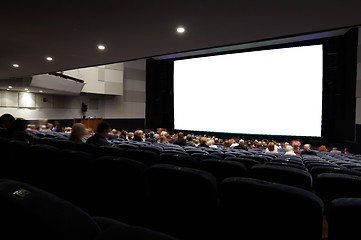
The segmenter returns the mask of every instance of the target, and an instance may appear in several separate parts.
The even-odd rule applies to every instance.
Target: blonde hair
[[[67,139],[75,142],[82,142],[82,139],[83,137],[86,133],[86,129],[84,124],[80,123],[75,123],[72,127],[72,129],[70,134]]]

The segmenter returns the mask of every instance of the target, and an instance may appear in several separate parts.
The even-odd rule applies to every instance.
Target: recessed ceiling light
[[[46,57],[46,60],[51,61],[54,59],[51,57]]]
[[[98,45],[98,49],[101,50],[105,50],[105,46],[103,45]]]
[[[30,91],[29,90],[25,91],[29,93]]]
[[[14,67],[18,68],[19,66],[19,64],[13,64],[13,68]]]
[[[25,88],[25,91],[28,91],[28,88]]]
[[[184,33],[185,32],[185,28],[183,27],[178,27],[177,30],[178,33]]]
[[[13,86],[8,86],[9,89],[13,88],[11,87]]]
[[[42,93],[44,91],[40,90],[38,91]]]
[[[8,87],[6,90],[10,90]]]

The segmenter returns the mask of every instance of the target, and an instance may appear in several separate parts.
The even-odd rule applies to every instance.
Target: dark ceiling
[[[1,4],[0,25],[0,79],[24,76],[125,61],[180,52],[246,43],[344,28],[361,24],[361,0],[334,1],[330,0],[304,0],[300,1],[262,0],[184,1],[157,0],[149,1],[124,0],[112,1],[83,1],[10,1]],[[181,25],[186,28],[186,32],[181,35],[176,32],[176,28]],[[101,43],[107,47],[104,51],[99,51],[96,46]],[[50,55],[54,59],[51,63],[44,58]],[[14,63],[20,64],[18,68],[12,67]]]

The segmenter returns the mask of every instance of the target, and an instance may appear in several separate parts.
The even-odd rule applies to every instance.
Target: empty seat
[[[263,164],[267,165],[271,165],[282,166],[291,167],[306,171],[307,173],[308,169],[305,166],[298,164],[287,161],[270,161]]]
[[[320,240],[322,237],[322,228],[323,206],[322,200],[314,194],[301,188],[250,178],[237,177],[224,179],[220,186],[220,217],[219,219],[221,227],[217,235],[218,239],[309,239]]]
[[[150,166],[156,163],[157,163],[157,159],[159,155],[159,154],[153,151],[142,148],[138,149],[129,149],[125,151],[123,155],[124,157],[133,159],[143,163],[148,166]]]
[[[342,240],[346,239],[351,240],[361,239],[360,224],[359,219],[361,215],[361,198],[336,198],[330,202],[328,213],[328,240]]]
[[[160,163],[167,164],[171,164],[179,166],[188,167],[195,167],[198,165],[199,161],[186,153],[170,152],[162,152],[158,157],[157,162]]]
[[[218,183],[219,183],[224,179],[228,177],[244,177],[248,175],[247,168],[245,165],[239,162],[234,161],[211,159],[206,159],[199,162],[199,169],[201,169],[209,172],[213,174],[216,178]]]
[[[202,170],[166,164],[155,164],[149,168],[148,172],[149,200],[149,217],[148,221],[151,227],[174,236],[183,239],[208,239],[213,229],[213,225],[216,219],[216,212],[218,205],[218,188],[216,179],[211,173]]]
[[[306,190],[311,190],[312,182],[312,178],[311,174],[303,170],[291,167],[274,165],[259,164],[253,166],[250,170],[250,176],[254,178],[266,180],[267,181],[280,183],[302,188]]]
[[[104,156],[112,156],[121,157],[123,154],[124,153],[124,149],[121,147],[116,147],[104,145],[103,146],[99,146],[97,149],[96,154],[97,157]]]
[[[96,159],[92,167],[92,175],[88,183],[91,187],[88,194],[84,194],[91,200],[92,205],[90,206],[88,211],[94,215],[105,216],[113,218],[129,223],[135,224],[143,220],[144,211],[144,207],[147,201],[146,198],[146,186],[145,177],[148,167],[142,163],[132,159],[121,157],[104,156]]]
[[[191,156],[199,161],[203,160],[204,159],[222,159],[222,157],[217,155],[206,153],[192,153]]]
[[[176,240],[176,238],[161,232],[146,228],[141,226],[131,225],[108,218],[97,216],[93,218],[100,227],[102,232],[93,240],[110,240],[123,239],[146,240]]]
[[[356,176],[347,174],[337,173],[322,173],[317,176],[315,183],[315,192],[323,201],[325,205],[326,215],[327,213],[328,207],[331,201],[337,198],[346,198],[350,197],[361,198],[361,176]]]
[[[226,157],[225,160],[228,160],[235,161],[239,162],[243,164],[247,167],[248,170],[253,166],[257,164],[260,164],[261,162],[254,159],[246,158],[230,157]]]
[[[62,240],[67,239],[71,240],[84,239],[93,239],[102,232],[99,227],[93,219],[86,213],[69,202],[41,189],[28,184],[11,180],[3,180],[0,180],[0,208],[1,214],[0,219],[0,223],[2,227],[1,232],[2,236],[6,236],[13,239],[19,239]]]

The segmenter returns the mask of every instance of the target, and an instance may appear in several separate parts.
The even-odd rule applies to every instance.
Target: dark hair
[[[97,133],[101,133],[102,132],[107,131],[111,128],[109,124],[107,122],[103,121],[97,125]]]
[[[14,116],[10,114],[7,113],[0,116],[0,123],[3,123],[7,121],[11,121],[11,122],[15,120]]]

